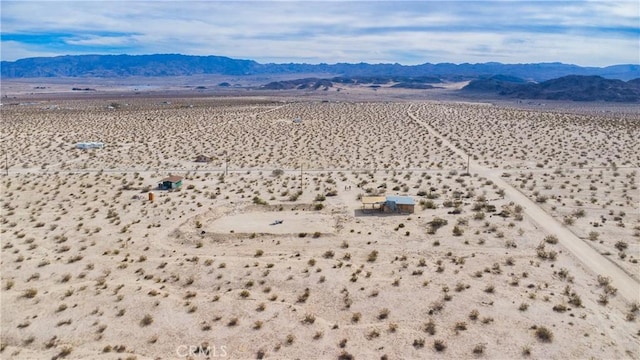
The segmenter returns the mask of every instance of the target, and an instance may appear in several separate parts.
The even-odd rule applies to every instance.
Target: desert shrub
[[[538,195],[535,200],[536,202],[541,203],[545,203],[548,199],[548,197],[544,195]]]
[[[573,212],[573,216],[577,218],[581,218],[585,216],[586,214],[585,210],[583,209],[578,209]]]
[[[14,285],[15,284],[14,280],[9,279],[9,280],[6,281],[4,289],[6,290],[10,290]]]
[[[620,240],[616,242],[615,245],[614,245],[617,250],[622,251],[626,250],[628,247],[628,243],[624,241]]]
[[[569,303],[574,306],[578,307],[582,306],[582,302],[580,296],[575,293],[573,293],[569,295]]]
[[[421,199],[419,203],[422,209],[436,209],[436,207],[435,203],[431,200],[427,200]]]
[[[435,217],[432,221],[428,222],[430,228],[428,232],[431,234],[435,234],[438,229],[448,224],[448,220],[437,217]]]
[[[540,341],[545,342],[552,342],[553,338],[553,333],[547,328],[543,326],[539,327],[537,327],[535,331],[535,335]]]
[[[352,314],[351,321],[353,323],[358,323],[361,318],[361,314],[360,312],[356,312]]]
[[[310,296],[310,292],[309,288],[305,288],[304,292],[299,297],[298,295],[297,303],[305,303],[309,297]]]
[[[387,318],[389,314],[389,309],[385,308],[383,308],[378,315],[378,319],[381,320],[383,320]]]
[[[477,320],[479,315],[479,311],[476,309],[474,309],[470,312],[469,317],[470,319],[475,321],[476,320]]]
[[[476,344],[473,348],[472,353],[473,351],[473,354],[479,355],[483,353],[486,348],[487,347],[483,344]]]
[[[397,331],[398,325],[395,323],[390,323],[388,329],[389,332],[391,333],[395,333]]]
[[[377,250],[373,250],[367,257],[367,261],[370,262],[375,262],[377,258],[378,254],[378,252]]]
[[[142,319],[140,322],[140,326],[147,326],[153,323],[153,318],[150,314],[146,314]]]
[[[305,316],[302,322],[305,324],[312,324],[314,323],[316,319],[315,315],[311,314],[305,314]]]
[[[424,331],[430,335],[434,335],[436,332],[436,327],[434,322],[432,321],[434,320],[429,320],[428,322],[424,324],[423,329]]]
[[[553,235],[549,235],[544,238],[544,240],[545,242],[551,244],[556,244],[558,243],[558,239],[557,236]]]
[[[454,329],[460,331],[467,330],[467,323],[465,322],[457,322],[454,327]]]
[[[295,339],[295,335],[292,334],[288,334],[286,337],[285,342],[287,345],[292,345],[294,343]]]
[[[366,336],[367,340],[371,340],[380,336],[380,332],[376,329],[372,329]]]
[[[599,286],[606,286],[610,284],[611,280],[611,278],[602,275],[598,275],[597,278],[597,279]]]
[[[324,195],[327,197],[333,197],[337,196],[338,193],[337,190],[333,189],[331,190],[330,190]]]
[[[259,205],[268,205],[268,203],[264,200],[257,196],[255,196],[252,200],[254,204]]]
[[[475,220],[484,220],[485,218],[485,213],[481,211],[479,211],[474,213],[473,218]]]
[[[32,299],[30,298],[34,298],[37,295],[38,291],[38,290],[34,288],[30,288],[26,290],[23,293],[22,297]]]
[[[74,349],[70,346],[63,346],[58,353],[51,359],[58,359],[67,357],[73,350]]]
[[[607,294],[600,294],[599,299],[598,298],[597,302],[602,305],[607,305],[609,301]]]
[[[425,340],[421,338],[419,339],[414,339],[413,344],[414,348],[418,349],[419,348],[423,348],[425,343]]]
[[[447,346],[444,340],[436,339],[434,342],[433,346],[436,351],[441,352],[445,350]]]
[[[557,312],[565,312],[567,309],[566,305],[562,304],[558,304],[554,306],[553,305],[553,310]]]

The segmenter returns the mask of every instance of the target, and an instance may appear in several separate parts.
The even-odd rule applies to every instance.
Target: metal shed
[[[409,196],[387,195],[384,203],[383,210],[385,212],[410,213],[414,213],[415,209],[415,202],[413,198]]]
[[[159,188],[162,189],[168,190],[169,189],[176,189],[182,186],[182,183],[183,177],[179,176],[169,176],[169,177],[162,179],[160,185],[159,183]]]

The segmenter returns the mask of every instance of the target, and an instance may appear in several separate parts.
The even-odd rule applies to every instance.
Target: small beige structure
[[[369,210],[382,210],[382,206],[383,206],[386,200],[386,196],[363,196],[361,199],[362,206],[362,210],[364,211]]]

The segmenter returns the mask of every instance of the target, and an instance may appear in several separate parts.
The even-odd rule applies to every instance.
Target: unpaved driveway
[[[610,260],[598,252],[588,244],[577,236],[561,223],[546,212],[533,201],[502,179],[496,172],[484,167],[475,161],[470,160],[470,170],[490,180],[505,191],[505,197],[522,206],[525,214],[529,217],[541,228],[550,234],[557,235],[560,244],[568,250],[580,261],[596,275],[601,275],[610,277],[619,294],[629,301],[638,301],[640,297],[640,283]],[[425,127],[431,134],[439,139],[454,152],[466,160],[468,155],[456,147],[427,123],[419,119],[414,110],[410,108],[407,113],[410,118]]]

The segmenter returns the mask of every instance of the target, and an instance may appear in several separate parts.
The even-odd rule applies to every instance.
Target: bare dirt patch
[[[322,233],[332,233],[335,231],[334,226],[334,219],[329,215],[322,214],[311,212],[295,212],[291,211],[273,212],[254,212],[247,213],[228,215],[206,223],[202,228],[208,232],[227,233],[241,233],[250,234],[254,233],[263,234],[307,234],[311,235],[315,232]],[[275,223],[278,221],[282,221],[282,223]]]

